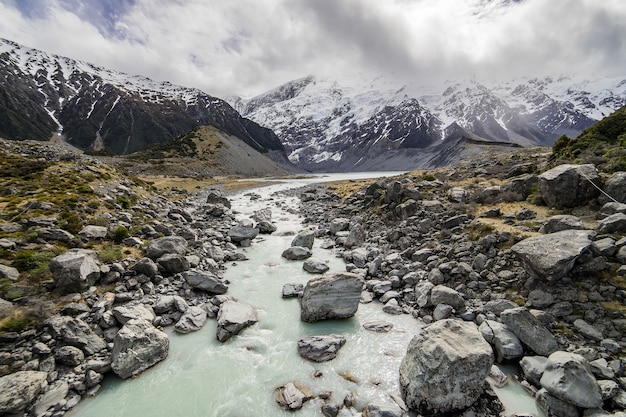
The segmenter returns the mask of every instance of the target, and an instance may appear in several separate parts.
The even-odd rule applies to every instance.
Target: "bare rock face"
[[[0,415],[5,415],[13,413],[19,413],[23,411],[32,404],[42,390],[47,384],[47,373],[38,371],[19,371],[0,378]]]
[[[485,380],[489,373],[494,360],[491,346],[483,338],[475,324],[451,319],[445,319],[434,323],[422,329],[420,333],[412,339],[400,367],[400,389],[408,407],[425,415],[442,414],[464,409],[472,405],[482,393]]]
[[[547,205],[559,209],[572,208],[587,204],[593,199],[597,198],[600,192],[596,186],[601,187],[601,180],[594,165],[590,164],[578,165],[564,164],[547,171],[539,176],[539,187],[543,198]]]
[[[511,249],[522,261],[526,266],[540,278],[549,281],[555,281],[565,276],[575,265],[576,260],[582,255],[589,252],[595,232],[587,230],[565,230],[549,234],[528,238],[514,245]]]
[[[140,319],[132,319],[125,324],[115,337],[112,358],[111,368],[117,375],[124,379],[137,375],[166,358],[169,350],[169,340],[168,335],[159,330],[146,320]]]
[[[250,326],[258,321],[256,309],[249,305],[230,300],[221,304],[217,319],[217,330],[216,337],[220,342],[224,342],[245,328]]]
[[[352,317],[356,312],[358,308],[363,283],[360,277],[355,274],[346,272],[329,274],[309,280],[306,285],[301,300],[301,320],[307,322],[313,322],[326,319],[339,319]]]
[[[601,408],[603,403],[601,392],[596,380],[592,374],[590,366],[587,360],[581,356],[577,354],[561,351],[557,351],[550,355],[546,363],[546,368],[541,378],[540,382],[543,388],[551,395],[569,404],[583,408]]]
[[[85,291],[95,283],[100,277],[100,263],[98,260],[96,252],[90,250],[78,249],[71,249],[68,251],[50,260],[49,267],[53,275],[54,282],[56,287],[65,293]]]

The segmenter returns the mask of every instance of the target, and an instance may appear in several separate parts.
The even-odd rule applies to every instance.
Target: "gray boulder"
[[[322,274],[328,271],[329,267],[326,263],[319,261],[312,260],[308,260],[303,263],[303,269],[308,272],[310,273],[317,274]]]
[[[363,324],[364,329],[380,333],[386,333],[390,331],[393,327],[393,323],[388,322],[383,320],[373,320]]]
[[[622,213],[615,213],[604,218],[598,221],[597,229],[602,233],[607,233],[607,234],[626,231],[626,214]]]
[[[186,301],[181,296],[175,295],[165,295],[160,297],[152,307],[154,312],[157,314],[161,314],[175,312],[185,312],[189,307]]]
[[[539,229],[540,233],[547,234],[565,230],[584,230],[585,228],[580,218],[576,216],[570,215],[557,215],[549,218],[545,224]]]
[[[398,405],[394,404],[385,403],[379,402],[370,403],[364,408],[363,413],[363,417],[402,417],[404,414],[402,409]]]
[[[192,270],[183,273],[182,275],[189,285],[194,289],[216,295],[225,294],[228,289],[227,285],[217,277],[206,271]]]
[[[518,337],[520,341],[538,355],[547,356],[554,352],[558,349],[558,344],[556,339],[548,329],[535,317],[525,308],[520,307],[512,309],[506,310],[500,316],[501,320],[514,335]]]
[[[329,274],[309,280],[304,289],[302,297],[300,301],[300,312],[301,320],[307,322],[313,322],[326,319],[339,319],[352,317],[357,311],[363,284],[362,280],[358,275],[346,272]]]
[[[312,250],[315,238],[315,230],[308,229],[297,234],[292,241],[291,244],[292,248],[294,246],[305,247]]]
[[[259,232],[260,232],[258,228],[250,227],[239,225],[233,227],[228,231],[228,235],[233,242],[237,243],[241,243],[245,241],[250,241],[258,236]]]
[[[92,355],[107,348],[106,341],[96,334],[87,323],[79,319],[66,316],[56,315],[47,320],[46,324],[54,338],[62,341],[66,344],[80,348],[86,355]]]
[[[4,299],[0,298],[0,319],[7,317],[13,313],[14,309],[13,303]]]
[[[615,173],[605,182],[603,190],[605,194],[599,194],[598,201],[601,205],[613,200],[611,200],[608,196],[616,200],[621,203],[626,203],[626,172],[619,171]]]
[[[89,241],[103,239],[107,238],[108,231],[107,227],[101,226],[91,225],[87,225],[80,230],[78,234],[80,238],[84,241]]]
[[[445,304],[452,306],[455,310],[459,311],[465,309],[465,301],[460,293],[457,291],[444,285],[436,285],[431,289],[430,294],[430,302],[432,305]]]
[[[289,260],[301,260],[306,259],[312,256],[311,250],[305,247],[297,246],[293,246],[283,251],[282,256],[283,257]]]
[[[594,340],[598,342],[604,338],[602,332],[597,328],[582,319],[576,319],[573,324],[575,329],[581,334],[589,339]]]
[[[596,198],[600,193],[598,187],[602,186],[600,178],[594,165],[590,164],[578,165],[565,164],[556,167],[543,173],[539,177],[539,188],[543,199],[548,206],[559,209],[572,208],[584,205]]]
[[[127,322],[120,330],[115,337],[113,347],[111,368],[117,375],[124,379],[137,375],[166,358],[169,350],[169,339],[167,335],[153,326],[149,321],[138,319],[134,319]]]
[[[78,348],[73,346],[62,346],[56,351],[54,356],[56,360],[60,363],[73,368],[79,365],[84,361],[85,357],[84,353]]]
[[[4,265],[5,264],[0,264],[0,278],[4,278],[14,282],[18,280],[19,278],[20,273],[19,272],[16,268]]]
[[[287,298],[298,297],[302,295],[304,289],[304,285],[299,283],[288,283],[283,285],[282,290],[282,296],[283,298]]]
[[[350,223],[350,219],[346,218],[336,218],[332,219],[329,225],[329,230],[331,235],[335,235],[338,232],[344,231],[348,230]]]
[[[207,313],[202,307],[196,306],[192,306],[187,309],[179,320],[174,327],[175,331],[185,334],[200,330],[203,327],[207,320]]]
[[[38,371],[19,371],[14,373],[0,377],[0,415],[5,415],[21,413],[31,405],[47,384],[47,373]]]
[[[521,359],[519,363],[525,378],[527,380],[537,386],[540,386],[540,380],[546,367],[547,357],[543,356],[526,356]]]
[[[505,360],[515,359],[521,357],[523,354],[523,347],[520,341],[504,324],[490,320],[485,320],[479,327],[479,329],[486,341],[492,345],[496,353],[496,358],[499,363]]]
[[[56,228],[40,228],[35,230],[39,238],[48,241],[58,241],[66,243],[70,243],[74,239],[74,235],[62,229]]]
[[[493,355],[491,347],[483,338],[474,323],[448,319],[435,322],[423,328],[421,332],[411,340],[407,352],[400,365],[400,388],[406,404],[411,409],[427,415],[448,413],[466,408],[473,404],[483,392],[483,386],[493,364]]]
[[[231,204],[229,199],[225,197],[224,197],[220,190],[210,190],[207,196],[206,203],[211,204],[220,204],[228,208],[231,208]]]
[[[53,275],[55,287],[65,293],[80,292],[87,290],[100,278],[101,270],[101,266],[96,252],[90,250],[78,249],[70,249],[70,250],[51,259],[49,263],[49,268]]]
[[[151,278],[153,278],[157,275],[158,271],[158,267],[156,263],[151,259],[146,257],[141,259],[129,268],[131,271],[135,271],[136,273],[145,275]]]
[[[275,389],[275,400],[281,408],[291,411],[301,409],[305,402],[312,398],[311,395],[305,387],[290,382]]]
[[[165,276],[170,276],[189,270],[191,266],[189,260],[186,256],[179,254],[172,253],[168,253],[163,255],[156,260],[156,262],[161,268]]]
[[[258,321],[257,312],[255,308],[249,305],[230,300],[221,304],[217,319],[217,329],[216,336],[219,342],[224,342],[244,329],[252,325]]]
[[[328,335],[323,335],[311,336],[300,339],[297,343],[299,354],[304,358],[316,362],[323,362],[332,360],[336,357],[341,347],[345,344],[346,340],[344,336],[336,334],[332,334]]]
[[[349,249],[355,247],[361,246],[365,242],[366,236],[365,230],[363,228],[360,224],[354,224],[350,229],[349,233],[344,244],[345,247]]]
[[[277,226],[276,226],[272,223],[271,222],[266,220],[261,220],[263,221],[259,221],[256,227],[259,231],[260,234],[269,234],[273,233],[277,230]]]
[[[545,235],[528,238],[514,245],[510,250],[528,267],[526,268],[535,273],[538,277],[550,281],[554,281],[566,276],[569,271],[573,268],[577,259],[582,255],[590,252],[590,248],[593,243],[591,239],[596,235],[593,231],[585,230],[566,230]]]
[[[142,304],[129,305],[123,305],[117,306],[112,309],[112,313],[119,323],[123,325],[129,321],[135,319],[141,319],[153,323],[156,317],[154,312],[151,306]]]
[[[580,355],[561,351],[557,351],[550,355],[546,363],[546,368],[540,380],[541,386],[551,395],[567,403],[583,408],[598,408],[602,407],[603,402],[599,386],[592,374],[588,361]]]
[[[155,260],[166,254],[172,254],[185,255],[188,247],[188,243],[182,236],[165,236],[152,241],[146,246],[145,251],[146,256],[153,260]]]
[[[540,389],[535,396],[535,401],[538,407],[549,417],[576,417],[580,415],[578,409],[573,405],[559,399],[553,396],[545,389]]]

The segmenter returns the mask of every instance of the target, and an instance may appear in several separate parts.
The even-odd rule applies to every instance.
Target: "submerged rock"
[[[485,341],[475,324],[451,319],[445,319],[434,323],[422,329],[420,333],[412,339],[400,367],[400,388],[407,406],[411,409],[427,415],[446,413],[464,409],[472,405],[483,392],[483,386],[493,364],[493,355],[491,346]]]

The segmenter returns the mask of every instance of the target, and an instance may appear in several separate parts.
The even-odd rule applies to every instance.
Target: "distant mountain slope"
[[[48,140],[54,133],[60,133],[72,145],[84,150],[104,151],[116,154],[126,154],[143,149],[152,144],[167,142],[199,125],[212,125],[224,132],[242,140],[257,151],[264,152],[271,150],[282,152],[284,147],[272,131],[244,118],[227,103],[198,90],[154,81],[144,77],[125,74],[25,47],[0,38],[0,135],[12,139]]]
[[[282,141],[291,161],[306,169],[348,171],[393,167],[397,169],[410,169],[428,166],[450,158],[437,157],[437,153],[450,154],[446,147],[454,146],[461,137],[533,146],[551,146],[560,135],[575,135],[626,103],[626,78],[603,79],[580,81],[567,78],[521,79],[503,83],[447,82],[436,85],[400,84],[389,78],[380,77],[375,79],[354,77],[348,80],[310,76],[287,83],[252,99],[234,99],[231,104],[245,116],[272,129]]]

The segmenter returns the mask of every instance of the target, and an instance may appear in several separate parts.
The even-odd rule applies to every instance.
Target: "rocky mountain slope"
[[[347,80],[309,76],[286,84],[251,99],[232,99],[233,106],[245,116],[275,131],[285,146],[291,161],[306,169],[321,171],[350,171],[380,169],[408,169],[433,166],[433,161],[441,160],[439,153],[454,154],[456,140],[464,138],[539,146],[552,145],[560,135],[575,136],[591,124],[626,104],[626,78],[583,80],[567,78],[520,79],[507,82],[450,81],[436,85],[402,84],[384,76],[374,79],[358,77]]]
[[[143,149],[152,144],[167,142],[199,125],[212,125],[224,132],[240,139],[258,151],[283,151],[282,145],[273,132],[241,116],[226,102],[196,89],[173,85],[167,82],[156,82],[145,77],[128,75],[86,63],[32,49],[0,38],[0,135],[9,139],[47,140],[54,134],[60,134],[70,144],[83,150],[100,151],[115,154],[127,154]]]

